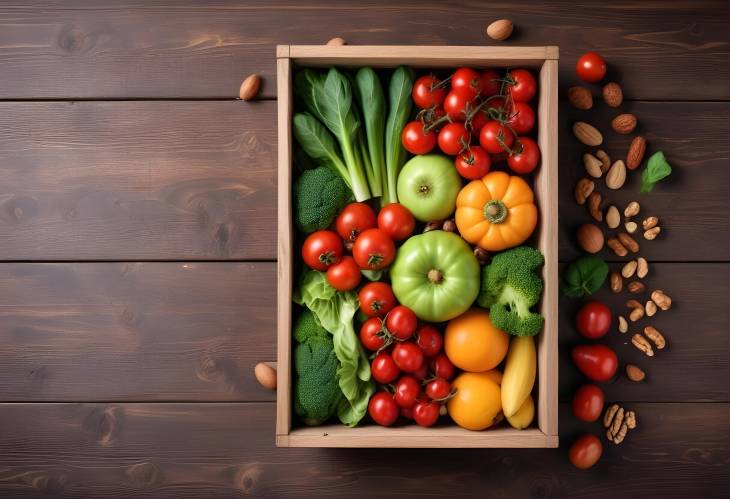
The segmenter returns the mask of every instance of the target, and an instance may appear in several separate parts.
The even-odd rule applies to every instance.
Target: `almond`
[[[612,128],[616,133],[623,134],[628,134],[632,133],[635,129],[637,125],[637,118],[633,114],[625,113],[617,116],[612,120],[611,124]]]
[[[593,125],[580,121],[573,124],[573,132],[576,138],[582,143],[589,146],[597,146],[603,143],[603,139],[602,135]]]
[[[593,99],[591,94],[589,90],[582,86],[575,86],[569,88],[568,93],[568,97],[569,101],[573,107],[583,110],[587,110],[592,108],[593,104]]]
[[[609,228],[614,229],[620,225],[621,221],[621,216],[616,206],[612,205],[608,209],[605,218],[607,224]]]
[[[326,45],[331,46],[339,46],[346,45],[346,42],[344,38],[340,37],[334,37],[326,42]]]
[[[502,41],[507,39],[511,36],[514,27],[512,21],[505,19],[500,19],[493,22],[487,27],[486,32],[489,37],[495,40]]]
[[[604,242],[604,236],[600,228],[594,224],[583,224],[578,229],[576,234],[579,245],[588,253],[598,253],[603,248]]]
[[[645,375],[644,371],[637,366],[632,364],[626,364],[626,373],[628,378],[632,381],[639,382],[645,379]]]
[[[277,371],[269,364],[264,362],[260,362],[255,366],[254,373],[257,380],[263,387],[271,390],[275,390],[277,386]]]
[[[605,85],[602,90],[602,94],[603,98],[607,105],[614,108],[618,107],[622,104],[623,100],[623,96],[622,91],[620,85],[614,82],[610,82]]]
[[[621,160],[616,160],[613,164],[609,170],[606,175],[606,186],[611,189],[616,190],[621,188],[624,184],[626,180],[626,168],[624,162]]]
[[[248,101],[252,99],[257,95],[260,88],[261,82],[260,76],[256,74],[252,74],[245,79],[242,83],[239,90],[239,97],[241,100]]]
[[[644,156],[646,148],[646,140],[641,136],[635,136],[631,143],[627,155],[626,165],[629,170],[635,170],[640,166]]]

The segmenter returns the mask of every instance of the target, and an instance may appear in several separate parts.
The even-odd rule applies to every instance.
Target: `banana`
[[[502,405],[505,417],[509,418],[515,415],[532,391],[536,375],[536,352],[533,336],[515,336],[511,342],[502,379],[501,392]]]
[[[532,397],[528,395],[521,407],[513,416],[507,418],[510,425],[515,428],[520,430],[529,426],[534,418],[535,410],[534,403]]]

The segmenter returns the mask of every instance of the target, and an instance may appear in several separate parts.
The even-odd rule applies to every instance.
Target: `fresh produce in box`
[[[447,422],[478,432],[502,422],[520,430],[531,425],[536,411],[532,392],[537,368],[534,336],[542,330],[544,318],[535,310],[544,286],[539,273],[545,259],[538,250],[525,245],[539,222],[530,180],[519,176],[539,168],[540,150],[534,139],[536,116],[531,102],[538,89],[533,73],[520,67],[505,73],[494,69],[458,68],[448,78],[437,72],[416,76],[409,67],[385,71],[364,67],[353,71],[302,69],[296,74],[293,131],[299,148],[312,162],[303,161],[293,187],[296,227],[301,235],[301,258],[305,266],[294,292],[294,301],[305,308],[295,320],[295,413],[306,425],[321,424],[335,416],[344,424],[354,427],[365,418],[382,426],[413,424],[428,427]]]

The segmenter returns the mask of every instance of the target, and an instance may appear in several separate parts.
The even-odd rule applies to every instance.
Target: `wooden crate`
[[[557,97],[558,47],[387,46],[284,46],[277,46],[278,140],[278,311],[277,315],[278,353],[276,444],[282,447],[448,447],[465,448],[488,447],[505,448],[509,447],[526,448],[558,447],[557,409],[558,352],[558,275],[557,232],[558,210],[557,193],[558,177],[557,154]],[[292,162],[292,74],[294,65],[305,67],[329,66],[352,67],[366,66],[381,67],[411,66],[417,68],[453,68],[461,66],[486,67],[530,67],[539,73],[538,140],[543,160],[535,179],[534,190],[540,215],[537,237],[539,249],[544,253],[546,262],[543,271],[545,286],[541,312],[545,318],[545,328],[537,339],[538,372],[537,379],[537,426],[520,431],[505,425],[483,431],[469,431],[455,425],[432,428],[424,428],[414,425],[389,428],[372,425],[350,428],[338,423],[315,427],[292,427],[291,319],[292,301],[292,231],[291,204]]]

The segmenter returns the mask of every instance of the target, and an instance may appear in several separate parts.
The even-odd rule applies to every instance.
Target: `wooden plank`
[[[164,400],[273,400],[273,393],[260,387],[253,375],[253,368],[258,361],[275,360],[275,263],[60,263],[56,264],[0,264],[0,399],[5,401]]]
[[[0,5],[0,64],[4,75],[0,98],[78,98],[235,97],[243,77],[255,71],[263,76],[262,96],[271,98],[275,93],[275,44],[322,44],[332,36],[342,36],[352,45],[507,45],[489,40],[484,34],[487,21],[504,17],[512,19],[517,27],[508,46],[561,45],[560,80],[568,84],[577,81],[573,67],[578,56],[589,49],[601,52],[609,62],[610,77],[620,79],[627,96],[639,99],[730,99],[730,68],[726,63],[730,34],[727,29],[728,4],[706,0],[648,4],[627,0],[608,3],[595,0],[577,6],[569,0],[539,4],[525,0],[501,4],[489,3],[449,4],[437,1],[416,3],[379,0],[353,3],[309,2],[305,5],[265,0],[216,0],[203,5],[193,0],[174,2],[131,0],[100,3],[89,0],[69,2],[12,0]]]
[[[613,160],[624,159],[632,136],[620,136],[610,129],[610,120],[621,111],[634,113],[640,122],[636,131],[647,138],[647,157],[661,149],[674,169],[672,175],[658,184],[650,194],[640,194],[641,170],[629,171],[627,183],[618,191],[608,190],[603,179],[596,181],[596,189],[603,194],[603,210],[614,203],[621,213],[630,201],[637,200],[642,207],[637,222],[650,215],[659,216],[662,233],[653,241],[646,241],[639,232],[636,236],[643,256],[650,261],[730,261],[730,247],[727,243],[727,234],[730,230],[730,217],[723,215],[730,212],[730,198],[720,188],[727,185],[727,159],[730,155],[730,143],[725,139],[730,133],[730,103],[626,103],[619,112],[599,104],[595,111],[577,111],[564,103],[561,107],[560,144],[560,182],[558,199],[560,204],[560,261],[569,261],[582,254],[575,241],[575,231],[580,224],[592,221],[585,206],[579,206],[574,202],[573,190],[579,178],[586,175],[581,156],[596,149],[580,145],[570,132],[572,123],[579,119],[587,119],[604,133],[604,148]],[[627,260],[615,256],[610,249],[605,248],[599,255],[610,260]],[[605,224],[601,224],[603,230],[612,233],[619,231],[610,231]]]
[[[0,103],[0,260],[67,260],[90,259],[138,260],[171,259],[275,259],[276,187],[274,102],[251,103],[231,102],[91,102]]]
[[[628,404],[638,415],[638,426],[620,447],[606,443],[602,461],[588,472],[575,469],[567,462],[566,447],[579,432],[590,431],[602,434],[598,424],[578,424],[569,414],[569,406],[561,406],[560,430],[562,445],[561,450],[484,450],[436,449],[431,450],[279,449],[273,447],[275,408],[273,403],[254,404],[4,404],[0,409],[0,435],[4,444],[0,460],[0,493],[7,497],[140,497],[144,498],[255,497],[454,497],[592,497],[597,499],[618,497],[724,497],[730,476],[730,434],[726,431],[730,410],[729,404]]]

